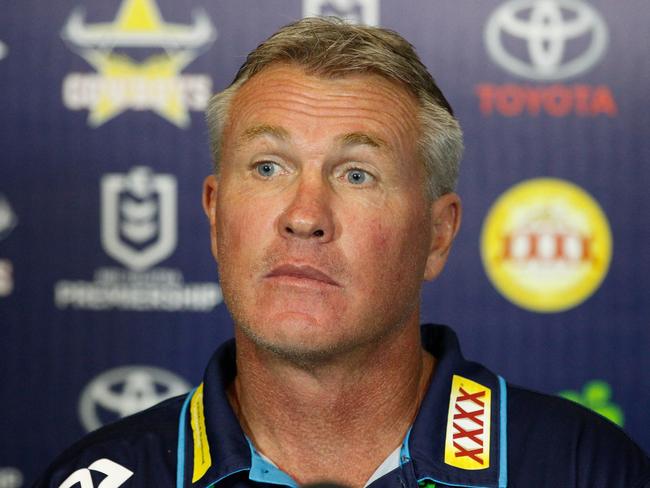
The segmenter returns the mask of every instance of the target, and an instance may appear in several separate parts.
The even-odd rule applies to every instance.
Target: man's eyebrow
[[[389,147],[388,143],[382,139],[376,136],[367,134],[362,132],[353,132],[342,135],[338,138],[340,143],[345,146],[367,145],[368,146],[379,149]]]
[[[290,140],[290,135],[288,131],[282,127],[265,124],[253,126],[244,131],[240,138],[240,143],[247,143],[259,137],[268,136],[285,141]]]
[[[285,142],[291,139],[290,133],[282,127],[266,124],[261,124],[250,127],[243,132],[238,141],[238,145],[247,143],[257,138],[268,136],[279,140]],[[363,132],[350,132],[337,137],[337,141],[344,146],[353,146],[364,145],[379,149],[389,148],[389,144],[381,138],[375,135],[371,135]]]

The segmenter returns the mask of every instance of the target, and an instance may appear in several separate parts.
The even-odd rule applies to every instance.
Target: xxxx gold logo
[[[491,389],[480,384],[458,375],[453,375],[446,432],[445,455],[445,464],[468,470],[479,470],[489,468],[490,464],[491,391]]]
[[[82,57],[97,71],[93,74],[83,73],[72,73],[66,76],[63,85],[64,104],[71,110],[89,110],[89,126],[98,127],[127,110],[152,111],[179,127],[189,127],[189,110],[202,111],[206,106],[212,91],[212,79],[206,75],[189,75],[180,73],[215,40],[216,32],[210,20],[203,10],[193,11],[193,25],[165,23],[154,0],[123,0],[116,18],[112,22],[89,24],[84,21],[84,11],[78,8],[71,14],[61,35],[71,48]],[[142,60],[137,61],[130,57],[138,54]],[[142,59],[143,53],[150,54]]]
[[[482,260],[489,278],[497,289],[508,299],[522,308],[537,312],[559,312],[576,306],[588,298],[599,286],[608,271],[612,249],[612,240],[607,218],[595,200],[581,188],[563,180],[542,178],[530,180],[516,185],[501,196],[490,210],[483,227],[481,239]]]

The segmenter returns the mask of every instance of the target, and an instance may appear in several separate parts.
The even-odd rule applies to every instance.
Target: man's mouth
[[[265,278],[286,278],[300,280],[309,280],[322,283],[327,285],[340,287],[340,284],[324,272],[308,265],[300,265],[286,264],[274,268],[271,272],[266,275]]]

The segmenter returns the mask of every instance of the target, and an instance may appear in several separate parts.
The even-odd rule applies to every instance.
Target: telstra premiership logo
[[[108,173],[101,177],[101,243],[107,254],[125,267],[103,267],[95,269],[93,281],[63,279],[55,283],[55,305],[61,309],[81,309],[98,310],[115,309],[135,311],[210,311],[223,300],[221,290],[217,282],[186,282],[180,269],[160,267],[155,267],[173,254],[177,245],[177,182],[174,174],[156,174],[147,166],[135,166],[126,173]]]
[[[66,107],[72,110],[89,110],[88,123],[93,127],[98,127],[127,110],[143,111],[148,110],[153,111],[179,127],[188,127],[190,123],[188,110],[202,111],[205,107],[211,94],[212,84],[211,78],[206,75],[180,75],[182,71],[216,39],[216,31],[204,10],[193,11],[193,25],[167,23],[163,18],[154,0],[123,0],[116,18],[113,22],[89,24],[85,22],[84,11],[78,8],[69,17],[61,35],[71,48],[88,62],[98,72],[94,74],[82,73],[72,73],[66,76],[63,85],[63,96]],[[148,53],[152,50],[159,51],[138,63],[122,51]]]
[[[502,5],[492,14],[485,28],[485,41],[488,52],[495,62],[513,74],[533,80],[559,80],[582,74],[596,64],[601,58],[607,47],[608,34],[606,25],[598,12],[582,0],[512,0]]]

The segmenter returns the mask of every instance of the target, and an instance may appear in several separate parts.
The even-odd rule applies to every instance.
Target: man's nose
[[[321,243],[329,242],[334,238],[335,228],[331,205],[331,190],[327,182],[319,179],[315,180],[298,182],[296,187],[287,206],[278,221],[280,235],[289,239],[312,239]]]

